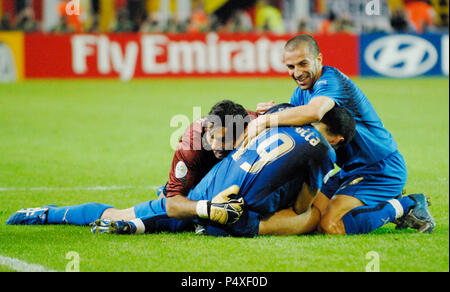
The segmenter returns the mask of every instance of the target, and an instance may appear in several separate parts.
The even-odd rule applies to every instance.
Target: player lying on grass
[[[320,231],[327,234],[354,234],[367,233],[391,222],[397,223],[399,227],[409,227],[417,229],[421,232],[432,232],[436,223],[429,212],[426,197],[422,194],[416,194],[397,199],[406,184],[407,172],[405,163],[392,136],[384,127],[381,121],[368,99],[355,83],[336,68],[322,65],[322,55],[314,38],[308,35],[300,35],[291,39],[286,43],[284,51],[284,61],[290,75],[298,86],[292,95],[290,103],[296,107],[282,112],[259,116],[249,124],[243,139],[244,145],[270,126],[299,126],[319,121],[331,109],[337,106],[347,109],[356,120],[356,133],[352,142],[337,151],[337,165],[342,169],[326,183],[314,203],[321,213]],[[259,103],[257,112],[262,113],[274,103]],[[278,122],[269,124],[270,120]]]
[[[233,133],[237,136],[250,118],[250,120],[256,116],[254,112],[246,111],[241,105],[228,101],[223,101],[216,104],[211,110],[208,116],[215,116],[223,125],[227,116],[232,118],[226,127],[213,127],[206,117],[196,121],[186,130],[179,143],[175,152],[169,176],[169,181],[161,192],[167,197],[166,204],[170,211],[172,216],[183,218],[183,201],[180,197],[185,197],[188,193],[201,179],[207,173],[211,167],[228,153],[232,147],[223,140],[225,132]],[[8,219],[7,224],[25,224],[29,225],[54,224],[86,225],[100,218],[114,220],[131,220],[142,215],[148,205],[144,203],[128,209],[120,210],[106,204],[91,203],[81,205],[60,207],[50,206],[39,208],[29,208],[18,211]],[[266,230],[277,233],[282,232],[295,233],[299,230],[315,228],[308,220],[312,214],[306,213],[298,216],[291,209],[282,211],[278,220],[265,221]],[[190,223],[181,221],[172,228],[191,230],[194,226]],[[291,220],[288,229],[273,228],[283,223],[287,225],[287,220]],[[214,204],[218,208],[223,207],[228,204]],[[299,192],[300,188],[293,191]]]
[[[320,122],[300,127],[286,127],[272,128],[260,134],[245,147],[239,147],[215,166],[189,194],[187,198],[179,197],[183,202],[183,212],[177,216],[171,215],[166,205],[167,198],[147,202],[147,215],[131,221],[119,221],[97,220],[92,227],[93,232],[105,232],[121,234],[152,233],[164,231],[178,231],[175,227],[180,220],[168,218],[192,219],[206,227],[208,235],[226,235],[252,237],[269,233],[268,230],[272,225],[274,234],[287,234],[295,230],[295,234],[313,231],[320,217],[312,215],[311,205],[323,182],[334,168],[335,152],[332,146],[337,147],[351,140],[355,131],[355,122],[351,115],[344,109],[337,107],[328,112]],[[305,224],[305,229],[301,230],[296,226],[282,225],[294,217],[285,213],[277,213],[261,224],[261,219],[283,209],[292,206],[296,214],[308,213],[304,219],[313,224]],[[227,203],[226,212],[214,205]],[[284,230],[276,232],[277,228]],[[221,223],[221,226],[213,223]]]
[[[169,198],[166,205],[171,206],[172,202],[176,203],[176,196],[186,196],[189,192],[204,176],[212,167],[234,149],[234,142],[237,136],[241,134],[247,123],[258,115],[250,111],[246,111],[241,105],[228,100],[224,100],[214,105],[207,116],[193,122],[184,133],[179,142],[175,151],[169,176],[168,183],[158,192]],[[138,205],[129,209],[120,210],[106,204],[92,203],[58,208],[49,206],[41,208],[24,209],[17,212],[8,220],[6,224],[63,224],[86,225],[98,219],[130,220],[141,216],[143,205]],[[234,137],[225,137],[225,133],[233,133]],[[225,138],[231,141],[226,143]],[[211,116],[212,123],[209,119]]]
[[[181,196],[177,197],[180,203],[179,208],[170,215],[177,218],[197,218],[212,219],[220,224],[230,223],[238,219],[242,212],[243,197],[233,199],[233,193],[237,193],[236,185],[240,185],[239,195],[245,194],[250,200],[244,216],[238,223],[222,229],[208,226],[208,234],[219,235],[251,236],[269,234],[280,234],[284,235],[304,233],[314,231],[319,219],[318,212],[313,212],[310,208],[313,199],[322,182],[323,177],[334,167],[334,151],[326,141],[334,145],[350,140],[354,129],[354,122],[349,114],[336,109],[322,122],[312,127],[283,129],[287,133],[278,133],[278,128],[254,142],[255,147],[235,151],[233,156],[228,156],[228,164],[236,159],[254,161],[253,166],[246,171],[234,163],[233,169],[223,166],[219,169],[222,173],[225,167],[226,174],[214,172],[215,167],[190,194],[192,199],[210,198],[212,202],[205,200],[198,202],[191,201]],[[47,207],[45,211],[40,209],[25,209],[16,213],[8,220],[9,224],[53,224],[57,223],[85,224],[90,220],[88,204],[78,206],[58,208]],[[137,225],[136,232],[145,231],[149,232],[168,231],[174,232],[192,230],[193,226],[192,220],[183,220],[169,219],[165,209],[171,198],[165,198],[138,205],[141,213],[146,210],[147,216],[127,224]],[[346,122],[351,122],[344,135],[331,134],[324,123],[331,124],[334,133],[340,133]],[[295,201],[294,208],[285,209],[265,220],[261,221],[262,217],[289,206]],[[100,226],[95,226],[92,230],[112,231],[101,220]],[[222,189],[230,181],[236,183]],[[338,119],[339,113],[344,117],[342,121]],[[210,181],[218,180],[211,186]],[[209,187],[207,192],[202,189]],[[245,189],[251,187],[250,191]]]

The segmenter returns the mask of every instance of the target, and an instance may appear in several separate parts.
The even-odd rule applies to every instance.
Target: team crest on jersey
[[[175,177],[179,179],[184,178],[187,174],[188,170],[186,165],[183,161],[179,161],[176,166],[175,171]]]

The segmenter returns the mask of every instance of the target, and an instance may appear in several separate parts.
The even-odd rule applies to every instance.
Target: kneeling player
[[[244,159],[256,160],[251,168],[247,170],[248,162],[242,164],[234,173],[239,176],[226,175],[229,181],[236,181],[248,187],[250,181],[259,182],[249,191],[240,191],[249,201],[244,218],[231,228],[225,228],[230,234],[240,236],[253,236],[258,234],[295,234],[313,231],[319,219],[317,211],[309,208],[316,192],[321,184],[322,178],[333,167],[334,159],[334,151],[329,146],[326,140],[335,145],[344,140],[350,141],[351,135],[347,134],[346,138],[331,135],[327,126],[323,123],[316,124],[317,130],[309,125],[305,128],[286,128],[280,134],[276,128],[253,143],[254,147],[241,148],[226,162],[229,164],[240,156]],[[233,208],[239,209],[234,219],[239,217],[242,200],[226,201],[236,192],[236,188],[233,184],[227,191],[212,199],[212,204],[204,200],[183,205],[185,215],[177,214],[182,218],[192,217],[209,218],[222,224],[230,222],[227,214],[233,215]],[[88,224],[91,213],[95,213],[95,206],[89,211],[86,204],[72,207],[56,208],[49,207],[46,211],[39,210],[25,210],[17,214],[26,219],[18,224],[38,224],[49,223],[48,218],[56,215],[63,218],[54,221],[75,224],[80,224],[74,221],[81,220],[82,224]],[[163,199],[141,204],[139,209],[152,215],[142,219],[154,228],[147,228],[149,232],[158,231],[178,231],[189,230],[193,226],[191,221],[161,219],[158,213],[165,209],[167,203],[171,199]],[[202,197],[202,190],[215,175],[212,170],[202,186],[196,188],[198,193],[192,192],[191,199],[205,199],[219,192],[214,189],[208,191],[209,195]],[[296,200],[295,208],[283,210],[260,223],[260,219],[278,210],[288,207]],[[277,171],[285,165],[289,165],[286,175]],[[262,197],[266,197],[263,204],[257,205]],[[238,173],[243,170],[248,171],[247,176]],[[285,182],[288,184],[275,190]],[[40,212],[44,216],[36,215],[36,212]],[[295,199],[301,188],[300,196]],[[308,210],[301,215],[296,214]],[[297,144],[302,146],[293,148]],[[269,169],[265,165],[272,165]],[[215,178],[221,180],[220,175]],[[66,216],[69,212],[73,216]],[[328,124],[333,125],[329,119]],[[299,173],[294,173],[295,168]],[[167,218],[163,211],[162,215]]]
[[[345,109],[336,107],[325,115],[321,122],[299,127],[282,127],[268,129],[256,137],[245,147],[240,147],[215,166],[189,194],[187,198],[179,198],[185,202],[181,205],[184,211],[178,218],[189,218],[208,225],[211,221],[223,224],[220,229],[215,226],[207,226],[208,234],[219,235],[247,236],[251,237],[262,234],[282,234],[311,232],[315,226],[313,218],[318,222],[318,216],[311,209],[312,202],[328,175],[333,169],[336,156],[333,147],[350,142],[355,132],[355,121]],[[106,232],[122,234],[149,233],[175,230],[168,228],[168,222],[177,222],[168,218],[180,213],[178,209],[173,215],[166,205],[167,199],[163,198],[142,205],[147,211],[147,215],[129,222],[100,220],[93,225],[93,232]],[[286,211],[277,214],[261,223],[261,219],[283,209],[292,206],[297,215],[306,212],[308,223],[304,230],[283,224],[283,220],[291,221],[294,217],[292,212]],[[278,227],[286,230],[277,231]]]

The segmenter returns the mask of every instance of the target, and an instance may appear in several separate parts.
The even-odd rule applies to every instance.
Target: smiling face
[[[288,69],[290,75],[302,90],[307,90],[312,89],[316,81],[319,79],[322,72],[322,56],[321,52],[316,55],[311,51],[309,46],[305,43],[300,45],[296,48],[291,50],[285,49],[284,54],[284,62]]]
[[[206,134],[206,141],[210,146],[211,150],[218,159],[222,159],[233,149],[234,141],[226,141],[226,135],[227,127],[213,127],[213,123],[208,123]],[[233,139],[228,139],[231,140]]]

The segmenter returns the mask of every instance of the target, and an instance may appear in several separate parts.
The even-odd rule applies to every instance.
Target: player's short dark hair
[[[294,37],[287,41],[284,48],[287,51],[292,51],[297,49],[301,46],[299,45],[307,44],[311,53],[312,53],[315,58],[319,55],[320,51],[319,47],[316,41],[311,35],[303,34],[302,35],[298,35]]]
[[[340,135],[345,139],[335,146],[340,146],[349,143],[353,138],[356,132],[356,123],[353,117],[347,109],[340,107],[336,106],[326,113],[321,120],[321,122],[327,125],[329,133],[335,135]]]
[[[242,133],[247,125],[250,121],[250,118],[246,109],[241,105],[234,102],[230,100],[223,100],[214,105],[207,117],[207,122],[213,123],[213,127],[221,126],[227,128],[227,133],[233,133],[232,140],[236,140]]]

